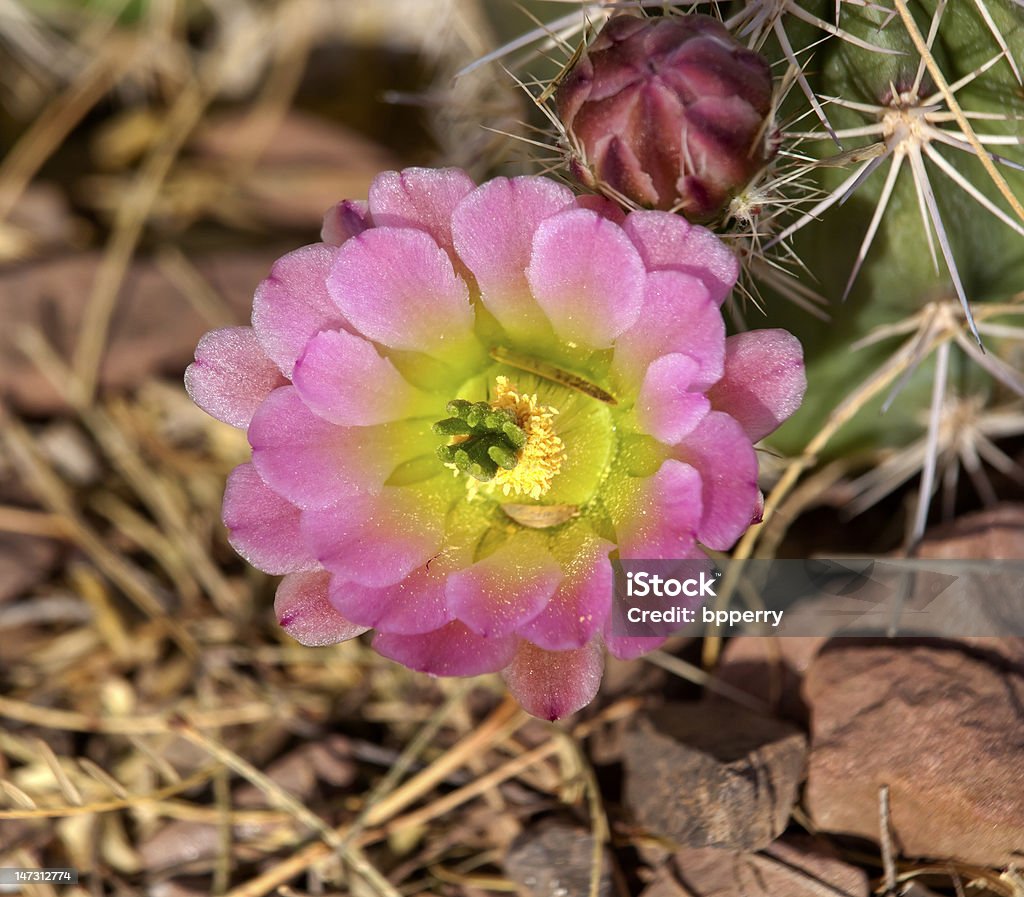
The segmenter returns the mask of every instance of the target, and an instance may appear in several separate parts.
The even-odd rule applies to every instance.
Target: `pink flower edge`
[[[477,187],[459,170],[409,169],[379,176],[366,203],[339,203],[325,217],[324,242],[283,256],[256,294],[252,327],[212,332],[201,342],[185,380],[195,401],[216,417],[248,431],[254,460],[238,468],[225,495],[224,514],[234,547],[256,567],[284,575],[276,606],[282,628],[305,645],[335,644],[373,628],[377,652],[433,676],[464,676],[500,672],[526,710],[545,719],[561,718],[589,704],[599,687],[605,650],[630,658],[658,646],[662,639],[631,638],[611,631],[611,557],[690,557],[699,544],[725,551],[761,513],[754,442],[773,430],[799,406],[805,385],[800,344],[785,331],[755,331],[726,338],[719,307],[736,276],[735,258],[711,233],[664,212],[614,213],[592,197],[577,197],[545,178],[496,179]],[[609,385],[636,398],[639,421],[664,447],[665,461],[610,505],[618,541],[595,537],[583,513],[572,548],[547,549],[544,532],[516,529],[505,546],[476,561],[442,526],[444,504],[427,487],[392,483],[392,475],[437,445],[416,413],[437,419],[445,401],[410,381],[401,366],[412,356],[438,354],[452,370],[471,369],[487,352],[473,348],[482,309],[522,348],[539,335],[552,346],[590,347],[610,354]]]

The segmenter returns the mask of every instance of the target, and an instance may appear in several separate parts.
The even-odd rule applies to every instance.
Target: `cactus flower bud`
[[[568,134],[574,155],[572,165],[575,175],[587,185],[624,196],[644,207],[680,211],[690,220],[705,221],[715,216],[738,190],[744,187],[773,154],[766,121],[771,112],[772,80],[769,66],[763,57],[737,43],[720,22],[703,14],[646,18],[623,14],[612,17],[567,75],[555,94],[558,115]]]

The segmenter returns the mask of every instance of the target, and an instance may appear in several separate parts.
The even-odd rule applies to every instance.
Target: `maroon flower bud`
[[[773,155],[767,120],[771,110],[772,82],[769,65],[763,57],[739,44],[718,20],[702,15],[667,16],[647,18],[620,14],[610,19],[560,85],[555,96],[557,111],[572,144],[574,174],[589,186],[625,196],[641,206],[678,211],[698,222],[715,216]]]

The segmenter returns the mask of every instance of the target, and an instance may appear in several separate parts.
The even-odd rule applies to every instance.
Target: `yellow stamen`
[[[493,400],[489,403],[496,409],[510,409],[515,413],[518,425],[525,431],[528,440],[520,451],[517,465],[511,470],[499,469],[491,483],[502,490],[504,496],[525,495],[537,500],[549,491],[553,477],[559,472],[565,452],[564,442],[554,433],[553,418],[559,412],[555,408],[538,404],[537,395],[519,394],[506,376],[498,376]]]

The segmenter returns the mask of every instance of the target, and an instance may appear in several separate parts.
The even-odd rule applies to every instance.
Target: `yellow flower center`
[[[506,376],[498,376],[491,408],[508,410],[514,413],[518,424],[526,434],[526,442],[518,454],[518,462],[513,469],[499,469],[491,482],[502,490],[504,496],[525,495],[538,500],[550,490],[552,480],[559,471],[565,454],[565,444],[555,433],[553,420],[558,411],[553,407],[538,404],[537,394],[529,395],[519,393]]]

